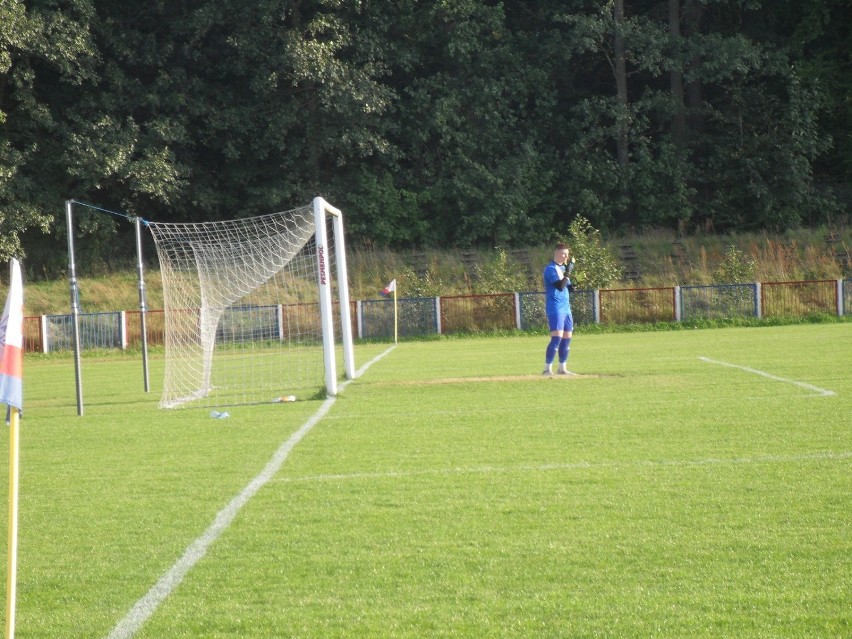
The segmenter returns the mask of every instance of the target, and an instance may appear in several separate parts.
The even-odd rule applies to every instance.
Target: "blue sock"
[[[546,355],[545,362],[548,366],[551,365],[555,358],[557,350],[562,339],[556,336],[551,336],[551,340],[547,347],[546,351]]]
[[[565,364],[567,362],[569,355],[571,338],[562,338],[558,345],[559,361],[561,364]]]

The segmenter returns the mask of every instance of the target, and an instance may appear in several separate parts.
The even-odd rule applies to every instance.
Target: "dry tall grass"
[[[624,238],[611,238],[606,241],[613,254],[639,275],[637,280],[612,283],[611,288],[668,286],[683,284],[723,283],[721,268],[731,248],[745,261],[753,261],[754,279],[764,282],[833,279],[852,276],[852,267],[847,260],[852,249],[852,228],[830,230],[824,229],[802,230],[782,236],[774,236],[767,233],[733,236],[706,235],[679,238],[669,231],[656,231]],[[435,295],[460,295],[490,292],[482,280],[483,266],[500,258],[500,249],[445,249],[394,251],[350,245],[348,260],[352,299],[374,299],[390,280],[397,278],[400,296]],[[96,277],[78,277],[82,311],[135,310],[139,308],[137,278],[134,269]],[[25,307],[28,315],[69,313],[70,304],[68,280],[28,283],[25,288]],[[541,290],[540,272],[551,255],[551,246],[544,245],[520,250],[505,250],[507,261],[530,290]],[[145,275],[147,305],[149,309],[161,309],[163,304],[162,282],[156,269],[148,269]]]

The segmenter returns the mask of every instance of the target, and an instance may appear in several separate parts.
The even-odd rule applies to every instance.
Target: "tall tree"
[[[782,227],[824,219],[831,206],[814,183],[814,166],[823,182],[848,179],[847,108],[848,29],[841,0],[785,0],[766,12],[761,3],[736,0],[503,0],[460,0],[456,2],[303,0],[197,0],[135,4],[115,0],[0,0],[0,253],[15,251],[22,229],[46,227],[61,214],[61,199],[73,196],[156,219],[197,220],[250,215],[300,203],[319,193],[347,208],[349,233],[365,241],[402,247],[418,245],[526,244],[559,235],[578,213],[599,228],[665,226],[682,230]],[[111,219],[93,215],[82,230],[97,234],[99,252],[120,248]],[[42,235],[25,233],[26,248],[51,259]]]
[[[691,66],[688,74],[691,84],[701,89],[701,106],[691,106],[691,114],[700,114],[700,119],[692,119],[692,160],[695,167],[695,183],[701,198],[695,224],[721,231],[769,228],[781,230],[800,224],[804,220],[817,220],[833,209],[833,203],[814,190],[812,162],[826,149],[827,139],[815,124],[822,102],[819,88],[804,80],[791,63],[787,49],[777,43],[780,35],[771,22],[774,18],[756,6],[724,2],[706,3],[700,15],[701,33],[693,33],[689,39]]]
[[[73,196],[143,215],[148,219],[205,220],[248,216],[300,205],[319,193],[338,203],[348,178],[363,159],[386,151],[384,114],[392,92],[375,80],[385,72],[370,33],[358,40],[362,7],[330,0],[310,1],[268,0],[250,3],[227,0],[196,0],[184,4],[158,0],[141,4],[96,0],[99,19],[92,29],[101,57],[94,89],[84,86],[74,98],[70,116],[82,126],[65,156],[76,180]],[[104,234],[115,232],[113,220],[95,218],[101,229],[86,228]]]
[[[20,235],[31,227],[47,231],[57,210],[61,211],[61,200],[72,177],[65,163],[64,146],[87,124],[79,122],[64,122],[55,111],[53,101],[61,88],[78,86],[92,79],[92,69],[96,56],[90,36],[90,24],[93,14],[89,0],[70,0],[61,3],[34,0],[25,4],[17,0],[0,0],[0,260],[21,252]]]
[[[399,233],[417,232],[410,240],[423,244],[502,244],[527,242],[539,232],[542,217],[539,205],[546,187],[549,168],[539,150],[541,129],[531,126],[526,113],[532,99],[543,90],[536,81],[541,75],[516,48],[517,40],[508,28],[504,6],[478,0],[466,0],[453,3],[394,3],[407,6],[403,25],[404,39],[396,42],[396,61],[389,61],[392,72],[388,80],[398,97],[395,111],[397,124],[391,141],[399,153],[394,180],[401,191],[418,194],[415,202],[408,198],[409,210],[415,209],[427,225],[419,228],[403,225]]]
[[[786,43],[792,60],[802,79],[807,79],[819,88],[824,108],[819,114],[819,128],[831,137],[831,147],[815,161],[815,169],[821,182],[838,187],[838,194],[843,197],[847,210],[852,206],[852,128],[849,124],[852,120],[852,28],[848,19],[849,4],[848,0],[803,0],[798,2],[786,1],[782,9],[772,12],[778,24],[774,26],[778,39]]]

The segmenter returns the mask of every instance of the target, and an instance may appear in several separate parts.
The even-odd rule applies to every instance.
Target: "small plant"
[[[607,288],[622,277],[623,269],[609,248],[603,244],[599,230],[595,229],[587,219],[578,215],[570,224],[568,230],[568,237],[559,238],[571,247],[572,254],[577,259],[574,277],[577,284],[584,289]]]
[[[715,274],[715,283],[722,284],[751,283],[755,281],[755,275],[756,265],[754,259],[746,257],[744,253],[735,246],[730,245],[724,255],[721,263]]]

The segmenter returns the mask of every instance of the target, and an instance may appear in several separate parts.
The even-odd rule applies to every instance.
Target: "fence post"
[[[759,319],[763,317],[762,300],[762,286],[760,282],[754,282],[754,299],[755,317]]]
[[[514,303],[515,324],[517,330],[522,330],[521,309],[520,294],[515,291],[513,295]]]
[[[836,303],[837,313],[841,318],[844,314],[844,299],[843,282],[842,278],[836,281]]]
[[[435,309],[436,327],[437,334],[442,334],[441,309],[441,299],[439,295],[434,298]]]
[[[356,317],[357,335],[359,339],[363,339],[363,305],[362,300],[356,300]]]
[[[277,317],[278,333],[278,337],[280,342],[285,342],[284,317],[283,304],[277,304],[276,313]]]
[[[594,321],[597,325],[601,323],[601,304],[600,289],[595,288],[593,292],[593,311]]]
[[[41,315],[40,320],[41,349],[44,354],[50,352],[49,325],[47,315]]]
[[[682,299],[681,288],[679,285],[675,285],[673,294],[674,296],[674,314],[676,323],[682,321]]]
[[[119,321],[119,341],[121,350],[127,350],[127,336],[126,315],[126,311],[120,311],[118,319]]]

